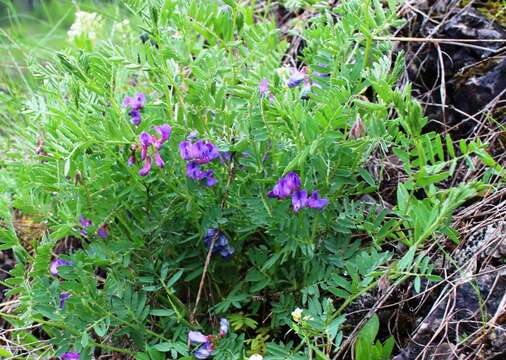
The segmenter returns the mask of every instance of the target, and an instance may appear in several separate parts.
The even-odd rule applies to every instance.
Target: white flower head
[[[85,36],[91,40],[95,40],[97,31],[102,27],[103,21],[101,16],[96,13],[91,13],[83,11],[78,11],[74,22],[68,32],[68,36],[71,41],[81,36]]]
[[[130,35],[131,31],[130,23],[128,19],[125,19],[124,21],[118,22],[113,25],[113,34],[119,37],[119,38],[126,39]]]
[[[292,311],[291,315],[294,321],[296,322],[300,322],[303,310],[303,309],[297,307],[294,311]]]
[[[251,355],[248,359],[249,360],[263,360],[263,356],[259,354],[255,354]]]

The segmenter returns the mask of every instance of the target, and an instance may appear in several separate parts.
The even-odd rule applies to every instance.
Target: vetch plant
[[[291,45],[272,17],[254,2],[176,0],[167,2],[127,0],[123,9],[136,35],[116,41],[99,35],[93,47],[66,48],[49,64],[30,67],[40,80],[40,87],[22,107],[27,125],[1,165],[0,177],[6,193],[0,197],[0,249],[11,249],[17,262],[6,281],[7,296],[17,303],[5,317],[19,339],[43,340],[43,347],[28,345],[42,358],[58,355],[85,360],[111,356],[144,360],[212,358],[221,360],[339,358],[352,347],[354,324],[346,309],[364,294],[376,290],[383,280],[399,285],[413,277],[431,279],[431,267],[418,260],[425,243],[434,237],[450,233],[451,214],[460,204],[477,195],[502,168],[489,159],[482,143],[463,144],[457,152],[451,139],[426,130],[421,106],[412,98],[410,87],[396,84],[403,69],[403,53],[394,53],[392,41],[378,40],[399,24],[396,2],[348,0],[333,8],[321,5],[305,8],[311,14],[296,31]],[[482,182],[451,182],[458,164],[474,163],[480,158],[489,166]],[[14,226],[18,213],[32,218],[44,229],[28,248]],[[401,183],[390,182],[395,175]]]

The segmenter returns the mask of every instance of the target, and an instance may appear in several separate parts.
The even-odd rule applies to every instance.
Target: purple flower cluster
[[[66,352],[62,354],[61,357],[62,360],[79,360],[80,358],[80,354],[77,352]]]
[[[68,261],[60,258],[57,258],[51,262],[50,268],[50,272],[53,276],[57,276],[58,274],[58,268],[61,266],[73,266],[73,262],[72,261]]]
[[[58,273],[58,268],[61,266],[73,266],[73,262],[72,261],[68,261],[60,258],[57,258],[51,262],[50,268],[50,272],[53,276],[57,276],[59,272]],[[71,295],[70,293],[65,292],[61,292],[60,295],[59,307],[63,310],[65,302]]]
[[[63,310],[65,302],[71,295],[71,294],[66,292],[62,292],[60,295],[60,305],[59,303],[60,309],[62,309]]]
[[[295,68],[291,68],[291,74],[289,78],[286,83],[288,87],[292,88],[297,86],[303,82],[302,92],[301,96],[303,99],[307,99],[312,90],[313,87],[321,88],[319,84],[312,81],[307,74],[307,68],[303,67],[300,71]],[[312,74],[317,77],[322,78],[328,77],[331,75],[327,73],[322,73],[315,71]]]
[[[298,212],[301,208],[309,208],[320,209],[328,205],[328,199],[319,197],[318,191],[313,191],[311,195],[308,198],[308,192],[305,190],[296,190],[292,195],[292,205],[294,212]]]
[[[270,102],[273,102],[274,100],[274,95],[269,90],[269,83],[267,79],[265,78],[263,78],[260,82],[258,87],[260,98],[264,98],[268,96]]]
[[[193,354],[195,358],[200,359],[205,359],[209,358],[214,350],[213,340],[217,341],[228,333],[229,327],[229,323],[227,319],[222,318],[220,321],[220,331],[218,336],[209,335],[205,335],[198,331],[189,331],[188,338],[191,344],[200,344],[200,346],[195,350]]]
[[[220,157],[220,153],[218,148],[210,142],[206,142],[202,140],[197,140],[194,144],[189,140],[179,143],[179,148],[180,154],[183,160],[187,161],[186,169],[186,173],[189,178],[200,181],[205,180],[207,186],[211,187],[217,184],[217,181],[214,177],[214,172],[211,170],[202,170],[200,165],[208,163]]]
[[[140,110],[144,108],[145,104],[145,95],[142,93],[138,93],[133,97],[126,96],[123,101],[123,107],[129,109],[129,115],[131,118],[131,123],[137,126],[141,123],[141,114]]]
[[[302,82],[303,82],[306,77],[307,68],[303,67],[300,71],[293,67],[291,69],[291,74],[286,84],[287,86],[291,88],[295,87],[301,83]]]
[[[236,250],[230,245],[228,240],[226,236],[217,229],[209,229],[204,239],[204,243],[207,249],[209,249],[214,238],[216,238],[213,248],[213,253],[219,253],[223,258],[227,259],[231,257]]]
[[[320,209],[324,207],[328,204],[328,199],[319,197],[318,191],[313,191],[310,197],[305,189],[301,189],[301,181],[298,175],[294,172],[290,172],[280,179],[274,187],[267,195],[272,198],[283,199],[287,198],[291,196],[293,210],[296,212],[303,208],[311,208]]]
[[[91,220],[86,218],[82,215],[80,215],[80,219],[79,221],[82,227],[82,229],[80,232],[81,235],[85,237],[86,236],[88,235],[87,230],[88,227],[92,226],[92,222]]]
[[[168,141],[172,132],[171,126],[167,124],[164,124],[160,126],[153,126],[154,130],[157,132],[158,136],[152,135],[147,132],[142,132],[139,137],[140,146],[140,154],[141,160],[145,162],[143,166],[139,171],[139,175],[144,176],[148,175],[152,167],[152,156],[153,156],[157,165],[158,167],[163,168],[165,164],[164,160],[161,158],[159,150],[164,143]],[[137,162],[136,155],[136,151],[139,147],[136,145],[132,145],[131,150],[131,154],[128,160],[128,165],[131,166]],[[153,147],[153,154],[151,157],[148,153],[148,150]]]
[[[82,215],[80,215],[80,217],[79,221],[82,228],[80,232],[80,234],[84,237],[88,236],[88,228],[92,226],[93,224],[91,220],[86,218]],[[102,224],[97,230],[97,235],[105,239],[108,235],[107,224]]]

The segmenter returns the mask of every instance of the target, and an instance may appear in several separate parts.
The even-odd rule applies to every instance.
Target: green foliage
[[[361,330],[360,329],[355,347],[355,358],[358,360],[386,360],[390,359],[394,344],[394,339],[391,335],[382,345],[380,341],[374,342],[379,330],[379,319],[375,313]]]
[[[333,10],[310,1],[285,1],[288,8],[307,6],[318,13],[307,21],[301,33],[304,46],[296,60],[306,67],[314,85],[308,95],[301,87],[286,87],[287,69],[283,66],[289,45],[269,15],[256,13],[255,2],[126,0],[123,11],[129,11],[133,22],[125,37],[116,37],[105,31],[92,43],[80,37],[46,64],[32,64],[30,70],[40,83],[34,94],[12,106],[12,114],[22,106],[25,123],[0,159],[0,183],[6,190],[0,199],[0,249],[14,249],[18,263],[7,282],[10,295],[20,298],[10,323],[22,329],[37,323],[50,340],[48,354],[77,351],[87,360],[97,351],[141,359],[192,358],[186,339],[189,329],[216,335],[219,317],[227,317],[231,323],[231,333],[216,340],[215,359],[240,359],[259,351],[268,359],[329,359],[339,350],[346,333],[346,307],[378,284],[382,277],[398,282],[411,278],[435,280],[422,244],[439,234],[451,234],[450,222],[453,211],[470,198],[478,196],[492,177],[504,176],[504,170],[487,154],[484,144],[462,142],[457,150],[450,138],[423,131],[427,121],[408,87],[395,87],[403,68],[403,54],[394,55],[391,42],[373,40],[399,25],[394,2],[348,0]],[[209,188],[186,177],[185,164],[178,153],[178,144],[193,131],[231,155],[230,161],[208,163],[219,183]],[[127,166],[131,145],[138,143],[139,134],[165,122],[173,127],[171,138],[160,150],[165,168],[154,167],[147,177],[138,176],[139,165]],[[266,196],[280,178],[291,170],[300,174],[303,189],[318,190],[330,203],[323,209],[290,210],[290,200],[277,201]],[[377,339],[378,319],[373,317],[361,332],[355,348],[357,360],[370,353],[384,360],[392,353],[393,340]],[[49,225],[49,231],[27,252],[12,226],[14,209]],[[207,266],[203,238],[211,227],[219,229],[236,251],[227,261],[214,252]],[[476,158],[489,167],[483,181],[450,185],[457,167],[472,167]],[[385,207],[377,200],[388,171],[387,157],[396,159],[399,183],[389,200],[394,207]],[[133,126],[121,101],[137,92],[147,94],[140,127]],[[56,255],[73,262],[73,266],[62,267],[57,278],[47,271]],[[86,237],[81,236],[80,215],[93,220]],[[260,97],[258,83],[267,77],[271,96]],[[359,119],[365,130],[361,136],[351,137],[350,130]],[[106,240],[95,234],[101,224],[109,225]],[[408,245],[407,253],[394,252],[391,242]],[[302,319],[290,319],[293,309],[302,307]],[[71,295],[60,310],[59,297],[63,291]],[[29,336],[21,329],[13,335]]]

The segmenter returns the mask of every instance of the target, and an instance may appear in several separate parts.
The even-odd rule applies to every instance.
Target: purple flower
[[[141,115],[140,110],[144,108],[145,104],[145,95],[142,93],[138,93],[133,97],[126,96],[123,101],[123,107],[130,108],[129,115],[133,124],[135,125],[139,125],[141,121]]]
[[[65,301],[72,295],[66,292],[62,292],[60,295],[60,305],[59,303],[60,309],[62,309],[63,310],[65,302]]]
[[[189,339],[191,344],[202,344],[207,342],[210,340],[209,336],[205,335],[202,333],[198,331],[189,331],[188,335],[188,339]]]
[[[194,355],[196,359],[205,359],[209,358],[212,354],[213,350],[213,346],[211,342],[207,342],[203,344],[192,354]]]
[[[140,109],[144,108],[145,104],[145,95],[142,93],[137,93],[132,103],[132,108]]]
[[[50,266],[50,273],[55,276],[58,275],[58,267],[63,266],[73,266],[73,262],[69,261],[59,258],[58,258],[53,261],[52,262]]]
[[[104,239],[107,238],[108,234],[107,228],[107,224],[104,224],[100,226],[97,231],[98,236],[99,236]]]
[[[312,83],[307,79],[305,79],[303,84],[301,97],[304,99],[308,99],[309,98],[309,94],[312,92]]]
[[[219,157],[219,150],[214,144],[205,142],[203,140],[199,140],[192,144],[190,141],[184,141],[179,144],[180,155],[184,160],[189,161],[195,162],[198,164],[206,164]]]
[[[151,160],[152,160],[150,156],[146,156],[144,165],[139,171],[139,175],[141,176],[145,176],[150,172],[151,168]]]
[[[319,197],[318,191],[313,191],[311,196],[307,199],[307,206],[310,208],[320,209],[328,205],[329,201],[326,197],[322,199]]]
[[[302,208],[306,207],[307,201],[307,191],[305,190],[297,190],[299,191],[295,191],[292,195],[292,203],[293,211],[297,213]]]
[[[141,145],[141,160],[145,160],[147,155],[147,151],[150,145],[152,144],[157,140],[153,138],[150,134],[146,132],[142,132],[139,136],[139,140]]]
[[[80,232],[80,233],[82,236],[86,236],[87,234],[87,228],[92,225],[92,221],[91,220],[86,218],[82,215],[80,215],[80,219],[79,221],[81,225],[83,228]]]
[[[305,208],[311,208],[320,209],[324,207],[328,204],[329,200],[325,198],[321,200],[317,191],[313,191],[309,198],[306,190],[300,190],[296,191],[292,194],[292,205],[293,211],[297,213],[300,209]]]
[[[279,180],[277,184],[274,187],[268,194],[269,197],[274,198],[283,199],[289,197],[292,193],[292,192],[296,191],[300,189],[301,183],[299,176],[295,172],[290,172]]]
[[[133,152],[128,159],[127,163],[129,167],[133,166],[136,162],[136,157],[135,152]]]
[[[217,182],[216,178],[214,178],[212,169],[207,171],[206,180],[206,186],[211,187],[215,186],[217,183]]]
[[[190,133],[187,137],[188,140],[192,140],[196,139],[199,135],[199,132],[196,130],[195,130],[191,132]]]
[[[132,110],[136,110],[143,109],[145,105],[145,95],[142,93],[138,93],[133,97],[126,96],[123,101],[123,107],[126,108],[131,108]]]
[[[220,163],[224,164],[222,163],[230,162],[232,159],[232,152],[228,151],[222,151],[219,153]]]
[[[192,159],[192,152],[191,154],[192,146],[191,141],[190,141],[187,140],[180,143],[179,146],[180,156],[181,154],[182,159],[187,161]]]
[[[200,332],[196,331],[191,331],[187,334],[191,344],[201,344],[194,353],[194,356],[198,359],[206,359],[211,355],[213,351],[212,338],[210,335],[205,335]]]
[[[229,323],[227,319],[223,318],[221,318],[220,321],[220,336],[224,336],[228,333],[229,327]]]
[[[307,71],[306,67],[304,67],[299,71],[295,68],[291,68],[291,74],[287,82],[287,86],[291,88],[295,87],[301,83],[304,79],[306,75],[306,71]]]
[[[214,178],[214,174],[212,170],[202,171],[197,163],[193,162],[188,162],[186,168],[186,175],[190,178],[196,180],[206,180],[206,185],[210,187],[211,187],[217,184],[217,180]]]
[[[211,245],[214,238],[216,238],[213,248],[213,253],[219,253],[222,257],[226,259],[232,256],[235,251],[235,249],[230,245],[228,240],[224,234],[217,229],[209,229],[206,236],[204,238],[204,242],[206,249],[209,249]]]
[[[158,167],[163,168],[165,164],[165,163],[161,157],[159,152],[157,147],[156,149],[155,147],[154,154],[155,161]]]
[[[158,133],[159,137],[153,136],[146,132],[142,132],[139,136],[139,140],[141,147],[141,160],[145,161],[143,168],[139,171],[139,175],[146,176],[150,172],[152,164],[152,160],[151,156],[147,156],[150,145],[154,145],[153,156],[157,165],[161,168],[165,167],[165,163],[161,156],[159,150],[164,143],[169,140],[172,130],[171,126],[167,124],[164,124],[160,126],[153,126],[154,130]],[[131,157],[135,160],[135,153]]]
[[[140,123],[142,119],[141,118],[141,114],[139,110],[135,109],[133,109],[128,113],[131,118],[131,120],[132,124],[138,126]]]
[[[80,223],[84,228],[88,227],[92,225],[92,221],[91,220],[86,218],[82,215],[80,215]]]
[[[258,87],[260,96],[262,98],[266,96],[268,94],[269,90],[269,83],[267,79],[265,78],[263,78],[260,82]]]
[[[201,170],[199,165],[197,163],[193,162],[188,162],[186,168],[186,175],[190,178],[191,178],[195,180],[202,180],[206,178],[207,172]]]
[[[316,71],[314,71],[313,74],[314,76],[322,78],[330,77],[330,74],[328,73],[323,73]]]
[[[167,124],[164,124],[160,126],[154,126],[155,131],[160,135],[160,138],[155,140],[154,144],[156,148],[160,148],[167,140],[169,140],[172,130],[171,126]]]
[[[66,352],[62,354],[61,357],[62,360],[79,360],[80,358],[80,354],[77,352]]]

